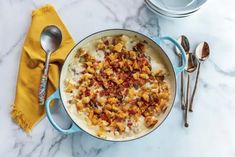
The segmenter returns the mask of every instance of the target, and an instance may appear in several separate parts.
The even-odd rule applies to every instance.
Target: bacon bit
[[[102,71],[101,74],[101,75],[103,78],[107,78],[109,76],[107,74]]]
[[[102,90],[99,94],[101,97],[105,95],[105,90]]]
[[[130,115],[133,115],[137,112],[133,110],[132,110],[128,110],[128,111]]]
[[[132,122],[128,122],[127,125],[130,129],[133,124]]]
[[[126,80],[123,84],[123,85],[125,88],[129,88],[130,86],[129,82],[127,81]]]
[[[155,97],[153,98],[155,103],[158,104],[159,102],[159,98],[157,97]]]
[[[98,85],[102,86],[103,85],[103,81],[97,81]]]
[[[165,78],[165,76],[163,75],[161,76],[155,76],[157,80],[162,82]]]
[[[109,41],[107,40],[105,40],[104,43],[107,47],[109,45]]]
[[[115,121],[119,122],[123,121],[123,118],[119,117],[115,117]]]
[[[90,96],[90,91],[91,90],[87,89],[85,91],[85,96]]]
[[[142,43],[137,43],[136,46],[133,47],[134,51],[138,51],[142,53],[145,51],[145,45]]]
[[[103,114],[100,114],[100,118],[103,120],[108,121],[108,117],[105,113],[101,113]]]

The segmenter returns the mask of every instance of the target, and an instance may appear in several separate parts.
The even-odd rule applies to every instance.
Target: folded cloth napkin
[[[57,87],[59,78],[59,72],[65,58],[69,51],[75,44],[71,36],[67,30],[65,26],[57,14],[54,8],[50,5],[46,5],[37,9],[32,12],[32,21],[27,35],[24,43],[20,62],[19,67],[18,78],[16,88],[16,95],[11,114],[13,120],[26,132],[30,132],[35,125],[44,117],[45,113],[44,106],[39,105],[38,96],[40,82],[43,71],[45,59],[45,53],[40,45],[40,35],[43,29],[48,25],[56,25],[61,30],[62,34],[62,42],[60,48],[51,55],[50,62],[49,76],[47,90],[47,97],[54,92]]]

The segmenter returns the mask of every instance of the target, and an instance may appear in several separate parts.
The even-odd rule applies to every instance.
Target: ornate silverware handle
[[[45,66],[43,74],[41,80],[39,90],[39,96],[38,94],[39,99],[39,103],[40,105],[44,105],[45,101],[46,94],[47,88],[48,75],[49,69],[49,59],[50,55],[47,55],[46,58]]]

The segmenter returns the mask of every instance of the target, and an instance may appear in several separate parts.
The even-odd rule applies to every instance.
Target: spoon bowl
[[[46,53],[51,53],[55,51],[57,49],[58,49],[61,43],[62,39],[62,34],[59,28],[55,26],[51,25],[46,27],[45,27],[42,32],[41,35],[41,46]]]
[[[197,61],[195,55],[193,53],[189,52],[187,55],[188,64],[187,65],[185,70],[187,71],[185,72],[191,73],[195,71],[197,67]]]
[[[188,54],[190,50],[190,46],[189,41],[187,37],[183,35],[181,35],[178,39],[178,41],[185,51],[187,55],[187,52]],[[176,51],[175,51],[179,57],[180,55],[181,57],[181,54],[180,50],[176,47],[175,48]]]
[[[209,46],[207,42],[203,42],[199,44],[196,49],[196,56],[199,61],[204,61],[208,58],[210,53]]]

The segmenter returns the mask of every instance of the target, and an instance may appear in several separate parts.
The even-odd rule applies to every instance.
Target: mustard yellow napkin
[[[60,28],[63,36],[61,47],[55,52],[51,55],[50,64],[49,76],[47,92],[47,96],[49,96],[54,92],[57,87],[58,83],[60,69],[62,65],[65,58],[69,51],[75,44],[71,36],[65,27],[65,26],[57,14],[54,8],[50,5],[46,5],[42,7],[33,11],[32,16],[32,22],[25,40],[23,47],[19,68],[18,77],[16,88],[16,95],[11,114],[12,118],[21,128],[27,132],[30,132],[37,122],[38,122],[45,116],[44,106],[40,106],[38,102],[38,98],[39,86],[44,66],[45,57],[45,53],[42,49],[40,45],[40,34],[44,28],[48,25],[55,25]]]

